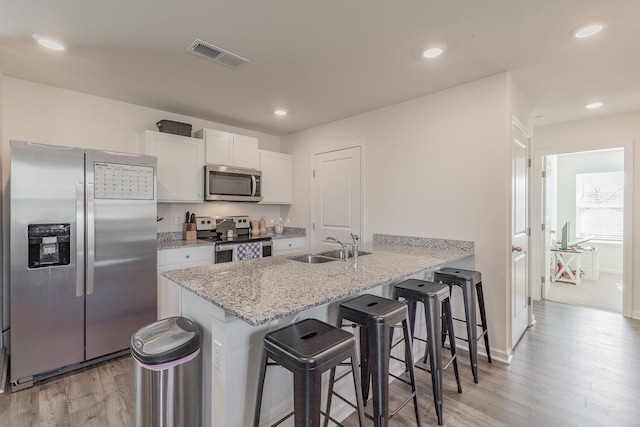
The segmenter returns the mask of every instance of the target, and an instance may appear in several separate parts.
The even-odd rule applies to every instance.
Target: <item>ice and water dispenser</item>
[[[70,224],[65,223],[59,224],[32,224],[28,225],[28,268],[35,268],[48,267],[59,265],[66,265],[70,264]]]

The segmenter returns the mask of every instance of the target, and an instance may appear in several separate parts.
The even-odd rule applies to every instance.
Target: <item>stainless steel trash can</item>
[[[200,334],[199,328],[189,319],[182,317],[172,317],[157,321],[138,330],[131,338],[131,349],[134,360],[135,386],[135,425],[139,427],[157,426],[170,427],[201,426],[201,383]]]

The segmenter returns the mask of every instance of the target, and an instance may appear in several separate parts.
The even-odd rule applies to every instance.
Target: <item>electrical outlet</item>
[[[222,371],[222,346],[219,342],[215,341],[214,342],[214,365],[217,370]]]
[[[174,216],[174,224],[178,225],[182,224],[182,215],[178,214]]]

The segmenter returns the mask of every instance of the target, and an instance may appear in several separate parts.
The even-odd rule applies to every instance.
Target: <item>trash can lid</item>
[[[131,348],[132,354],[136,359],[145,364],[154,365],[170,362],[184,357],[189,355],[200,348],[200,332],[198,326],[188,319],[183,317],[170,317],[145,326],[133,334],[131,340]]]

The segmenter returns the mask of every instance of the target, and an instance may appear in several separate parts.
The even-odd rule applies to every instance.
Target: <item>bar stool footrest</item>
[[[466,323],[466,319],[452,318],[452,320],[464,323]],[[483,332],[484,333],[488,332],[482,328],[484,327],[483,326],[481,323],[476,323],[476,326],[479,328],[483,329]]]
[[[331,394],[341,400],[348,405],[357,411],[357,406],[355,405],[350,401],[335,391]],[[321,411],[321,414],[340,427],[345,427],[341,423],[335,420],[334,418],[327,414],[323,411]],[[374,419],[365,413],[364,415],[370,418],[370,419]]]
[[[411,395],[406,398],[395,410],[390,412],[389,418],[391,419],[392,418],[408,403],[412,400],[413,400],[416,394],[415,392],[412,392]]]

